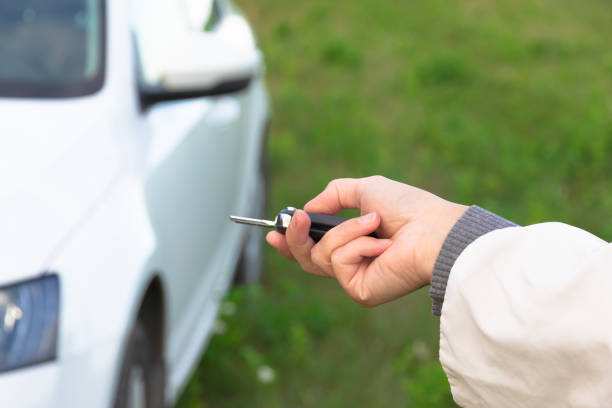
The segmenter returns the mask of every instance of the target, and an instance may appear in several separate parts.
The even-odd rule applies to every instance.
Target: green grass
[[[585,228],[607,240],[612,240],[612,190],[609,179],[612,167],[612,2],[596,0],[587,3],[564,0],[519,1],[501,0],[430,1],[424,2],[361,0],[319,1],[239,0],[239,4],[253,22],[267,61],[267,75],[274,107],[273,127],[268,146],[272,172],[271,214],[288,205],[301,206],[334,178],[383,174],[465,204],[478,204],[522,224],[558,220]],[[236,313],[221,315],[227,330],[214,337],[177,407],[453,407],[448,385],[437,361],[438,319],[431,316],[426,290],[375,309],[362,309],[349,300],[334,281],[309,276],[268,249],[264,281],[260,287],[235,289],[228,297]],[[257,379],[262,366],[273,368],[276,377],[267,384]]]

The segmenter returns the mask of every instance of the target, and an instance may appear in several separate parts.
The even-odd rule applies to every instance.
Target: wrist
[[[431,279],[430,297],[433,301],[432,310],[434,315],[440,315],[446,289],[446,285],[454,263],[466,247],[481,236],[497,229],[516,226],[516,224],[476,206],[470,206],[460,217],[452,227],[444,241],[436,260]]]
[[[434,213],[434,217],[430,221],[430,227],[432,230],[432,241],[429,247],[428,255],[426,261],[427,262],[423,267],[426,274],[426,284],[430,284],[435,264],[442,247],[448,235],[457,222],[465,213],[470,207],[463,205],[447,201],[446,200],[439,210]]]

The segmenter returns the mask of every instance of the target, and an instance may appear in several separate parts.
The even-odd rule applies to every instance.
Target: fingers
[[[380,256],[391,244],[393,242],[389,239],[378,239],[368,236],[364,236],[356,239],[337,249],[332,255],[332,263],[339,271],[349,266],[359,265],[365,258]],[[346,280],[347,276],[341,273],[342,280]]]
[[[363,216],[347,220],[332,229],[324,235],[320,242],[312,248],[311,259],[317,266],[325,271],[333,277],[333,270],[331,260],[332,253],[338,248],[343,246],[353,240],[371,233],[375,231],[380,223],[380,218],[378,214],[374,212]]]
[[[393,242],[388,239],[378,239],[367,236],[362,236],[350,242],[334,251],[331,258],[332,266],[335,272],[336,279],[350,296],[358,303],[364,306],[373,306],[379,303],[376,298],[377,294],[373,293],[372,288],[364,284],[367,269],[370,264],[368,258],[380,256]]]
[[[310,223],[311,223],[310,218],[303,210],[296,210],[286,231],[285,234],[286,241],[291,254],[304,270],[311,273],[319,275],[326,275],[311,261],[311,250],[314,245],[314,241],[309,237]]]
[[[364,183],[364,179],[355,179],[345,178],[331,181],[325,189],[318,195],[307,203],[304,207],[305,211],[326,214],[334,214],[345,208],[360,208],[362,184]]]
[[[284,235],[280,233],[275,231],[271,231],[266,235],[266,239],[269,244],[275,248],[286,258],[292,261],[296,261],[295,257],[292,255]]]
[[[284,236],[277,232],[267,233],[266,240],[284,256],[289,259],[297,261],[304,270],[313,274],[332,277],[336,278],[348,294],[358,303],[364,306],[373,306],[384,301],[385,297],[381,296],[380,289],[368,283],[368,279],[377,281],[374,265],[371,258],[383,254],[392,244],[391,240],[374,238],[366,235],[376,230],[381,221],[377,213],[371,213],[367,215],[345,221],[328,232],[316,246],[309,236],[310,219],[303,211],[298,210],[294,215],[290,224]],[[385,282],[379,282],[383,287]]]
[[[266,236],[267,242],[275,248],[286,258],[293,261],[297,261],[304,270],[311,273],[322,276],[329,276],[315,265],[311,260],[311,250],[314,244],[313,240],[309,237],[310,219],[304,211],[298,210],[294,215],[284,235],[275,231],[269,232]]]

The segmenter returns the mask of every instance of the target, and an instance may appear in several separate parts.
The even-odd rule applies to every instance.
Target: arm
[[[464,406],[509,407],[607,406],[612,399],[612,326],[609,315],[612,310],[612,246],[585,231],[559,223],[541,224],[526,227],[504,228],[515,225],[476,207],[467,208],[444,200],[424,191],[379,177],[364,179],[347,179],[334,181],[305,207],[308,211],[333,214],[344,208],[358,208],[370,216],[348,221],[333,229],[316,245],[307,237],[309,219],[304,213],[297,213],[285,236],[275,233],[268,234],[267,240],[287,257],[298,261],[307,272],[336,278],[351,297],[362,305],[373,306],[402,296],[432,282],[432,272],[435,268],[432,290],[435,311],[441,306],[440,360],[447,374],[455,400]],[[376,230],[380,240],[364,236]]]
[[[457,259],[448,280],[441,317],[440,360],[449,379],[455,400],[464,406],[518,407],[608,406],[612,400],[612,326],[610,316],[612,309],[612,245],[582,230],[558,222],[494,231],[480,237],[465,249]]]

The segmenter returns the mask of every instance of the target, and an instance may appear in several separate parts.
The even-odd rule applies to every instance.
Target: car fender
[[[60,334],[58,356],[76,354],[87,351],[98,344],[117,339],[124,341],[135,318],[144,292],[155,275],[155,271],[148,270],[147,266],[155,247],[155,237],[147,217],[147,211],[140,182],[135,175],[118,180],[88,218],[82,224],[54,261],[50,262],[49,269],[58,273],[60,277]]]

